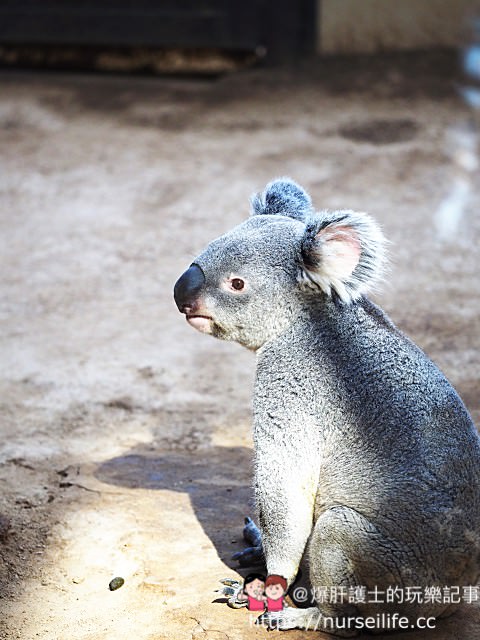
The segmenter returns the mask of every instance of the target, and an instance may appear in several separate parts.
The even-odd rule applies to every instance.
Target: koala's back
[[[364,299],[355,305],[345,306],[332,302],[317,311],[314,306],[309,313],[259,355],[256,402],[285,407],[285,418],[288,423],[289,397],[294,418],[285,428],[300,433],[304,427],[298,421],[303,406],[309,426],[313,415],[316,431],[310,442],[319,449],[319,483],[316,502],[316,518],[332,506],[344,505],[362,514],[390,539],[412,547],[412,553],[437,564],[439,581],[458,580],[463,566],[465,581],[477,580],[480,564],[480,440],[469,415],[458,395],[438,368],[370,301]]]

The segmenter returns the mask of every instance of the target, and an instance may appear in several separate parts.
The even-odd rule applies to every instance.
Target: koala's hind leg
[[[387,537],[370,521],[360,513],[347,507],[335,506],[322,513],[316,522],[310,538],[307,554],[310,568],[310,579],[313,587],[325,586],[338,587],[365,587],[370,590],[403,583],[403,576],[399,568],[408,575],[412,583],[420,579],[421,567],[420,562],[408,548],[399,546],[393,539]],[[415,560],[419,563],[416,567]]]
[[[402,584],[402,578],[396,566],[395,561],[401,566],[411,566],[404,550],[395,547],[393,542],[386,539],[370,521],[355,510],[337,505],[326,511],[318,518],[311,536],[307,553],[310,569],[310,578],[314,596],[321,612],[326,616],[336,619],[341,625],[346,617],[361,618],[366,615],[373,615],[381,611],[395,610],[395,604],[370,604],[367,600],[368,593],[377,590],[384,591],[387,586]],[[361,587],[365,590],[364,599],[358,597]],[[335,629],[326,629],[331,633],[335,633]],[[415,571],[410,573],[414,580]],[[376,628],[373,633],[382,631]],[[322,598],[317,597],[323,591]]]
[[[307,550],[307,561],[310,567],[311,599],[318,606],[305,609],[289,608],[277,613],[265,613],[258,622],[265,624],[271,628],[286,629],[292,628],[313,629],[342,637],[351,637],[357,635],[356,621],[360,621],[367,612],[370,616],[376,609],[368,610],[368,604],[358,604],[348,588],[365,587],[367,591],[387,585],[399,584],[401,578],[390,560],[392,548],[373,525],[359,513],[349,508],[338,506],[326,511],[318,518],[311,535]]]
[[[265,563],[262,545],[261,532],[251,518],[246,517],[243,532],[243,536],[245,540],[250,546],[242,551],[235,553],[232,557],[233,560],[237,560],[241,566],[247,566],[263,564]]]

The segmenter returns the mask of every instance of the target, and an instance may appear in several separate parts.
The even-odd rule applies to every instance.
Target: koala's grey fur
[[[285,215],[303,221],[308,214],[313,213],[313,208],[310,196],[295,183],[287,178],[282,180],[275,180],[268,184],[262,194],[255,194],[251,199],[252,215]]]
[[[268,574],[283,574],[291,585],[304,552],[308,560],[312,586],[364,587],[384,591],[389,586],[475,586],[480,574],[480,440],[464,404],[439,369],[364,295],[383,266],[383,235],[369,216],[349,211],[314,213],[309,196],[289,178],[270,183],[263,195],[252,199],[253,216],[209,245],[194,262],[204,274],[204,283],[184,310],[188,318],[204,317],[203,331],[223,339],[234,340],[256,352],[257,370],[254,396],[254,489]],[[289,608],[277,614],[266,614],[267,620],[280,626],[323,629],[322,616],[361,617],[384,611],[404,614],[414,623],[418,616],[446,616],[454,607],[444,603],[343,604],[319,602],[308,609]],[[246,282],[243,291],[231,290],[232,277]],[[354,629],[338,633],[354,635]]]

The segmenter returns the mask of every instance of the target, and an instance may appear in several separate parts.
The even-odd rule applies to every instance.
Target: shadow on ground
[[[109,460],[100,465],[94,475],[99,480],[104,483],[131,489],[166,490],[188,494],[195,514],[205,533],[212,542],[221,560],[230,567],[238,569],[237,563],[231,560],[232,554],[245,546],[243,542],[241,533],[245,516],[252,513],[252,492],[250,484],[252,451],[245,447],[227,447],[213,446],[206,449],[201,449],[196,452],[167,452],[159,456],[140,451],[117,457]]]
[[[139,450],[109,460],[101,464],[94,473],[96,479],[103,483],[130,489],[165,490],[188,494],[195,514],[205,533],[212,542],[220,558],[226,565],[245,576],[252,568],[239,568],[236,562],[231,560],[232,554],[244,545],[241,534],[244,515],[252,513],[252,492],[250,484],[252,451],[245,447],[228,447],[212,446],[192,452],[166,452],[159,455]],[[476,604],[464,604],[450,617],[435,622],[435,630],[411,630],[392,635],[388,633],[377,635],[363,634],[359,637],[369,638],[405,640],[475,640],[480,637],[480,606]],[[307,575],[308,567],[302,566],[302,578],[297,584],[308,587]],[[332,638],[329,634],[316,633],[311,636],[317,638]],[[225,620],[236,613],[225,608]],[[219,598],[213,601],[225,607],[225,599]],[[297,637],[295,631],[289,634]]]

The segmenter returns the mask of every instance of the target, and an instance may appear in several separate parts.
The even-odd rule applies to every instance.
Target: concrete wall
[[[472,38],[471,21],[476,15],[480,20],[480,0],[319,0],[318,49],[320,53],[369,53],[385,51],[421,49],[443,46],[457,46]]]

